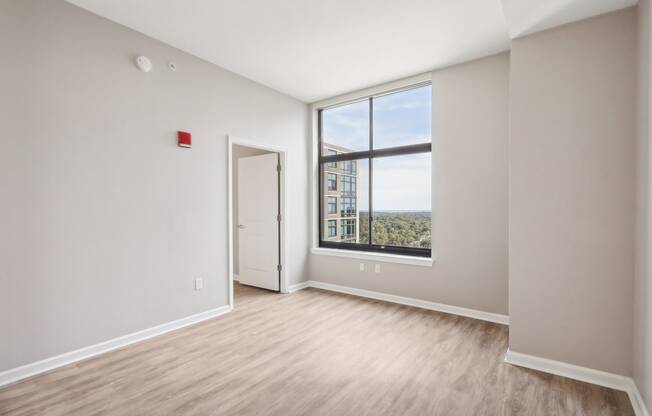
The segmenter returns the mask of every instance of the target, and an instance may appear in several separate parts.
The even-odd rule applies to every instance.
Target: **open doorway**
[[[256,289],[287,293],[286,274],[284,269],[285,243],[285,218],[284,213],[285,173],[283,168],[287,153],[282,149],[229,136],[229,165],[229,266],[230,304],[234,306],[237,293]]]

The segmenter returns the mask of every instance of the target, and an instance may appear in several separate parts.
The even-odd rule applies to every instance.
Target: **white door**
[[[279,178],[277,169],[278,161],[278,153],[262,155],[238,159],[238,221],[239,243],[239,283],[277,291],[280,290],[280,273],[278,269],[279,261],[279,225],[278,221],[279,207]]]

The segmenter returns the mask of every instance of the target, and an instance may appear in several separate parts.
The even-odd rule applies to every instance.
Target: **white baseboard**
[[[178,329],[191,325],[231,312],[232,308],[229,304],[221,307],[162,324],[103,342],[39,361],[4,371],[0,373],[0,386],[2,386],[79,361],[89,358],[141,341]]]
[[[306,288],[310,287],[310,281],[306,281],[291,285],[288,288],[288,293],[292,293]]]
[[[235,281],[239,281],[239,276],[238,274],[234,274],[233,276],[233,280]]]
[[[651,416],[647,408],[640,392],[638,388],[633,379],[632,378],[630,387],[627,391],[629,397],[636,416]]]
[[[508,349],[505,356],[505,362],[511,364],[577,380],[613,389],[627,392],[636,415],[639,416],[649,416],[649,415],[639,391],[633,379],[629,377],[553,360],[512,351]]]
[[[506,315],[492,313],[461,307],[394,295],[327,283],[312,280],[308,282],[308,286],[321,289],[384,301],[452,314],[492,322],[505,325],[509,325],[509,317]]]
[[[558,361],[516,352],[508,349],[505,356],[505,362],[515,365],[549,373],[618,390],[626,391],[630,378],[602,371]]]

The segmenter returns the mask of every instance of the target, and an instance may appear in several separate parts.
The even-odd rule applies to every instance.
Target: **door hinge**
[[[277,216],[277,221],[280,222],[282,221],[282,216],[283,215],[279,214]]]
[[[277,265],[277,269],[280,273],[282,270],[282,265],[278,264],[280,265]]]

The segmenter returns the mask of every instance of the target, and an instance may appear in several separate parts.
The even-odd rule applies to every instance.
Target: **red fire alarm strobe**
[[[178,146],[181,147],[187,148],[191,148],[191,134],[187,132],[179,131],[178,132]]]

